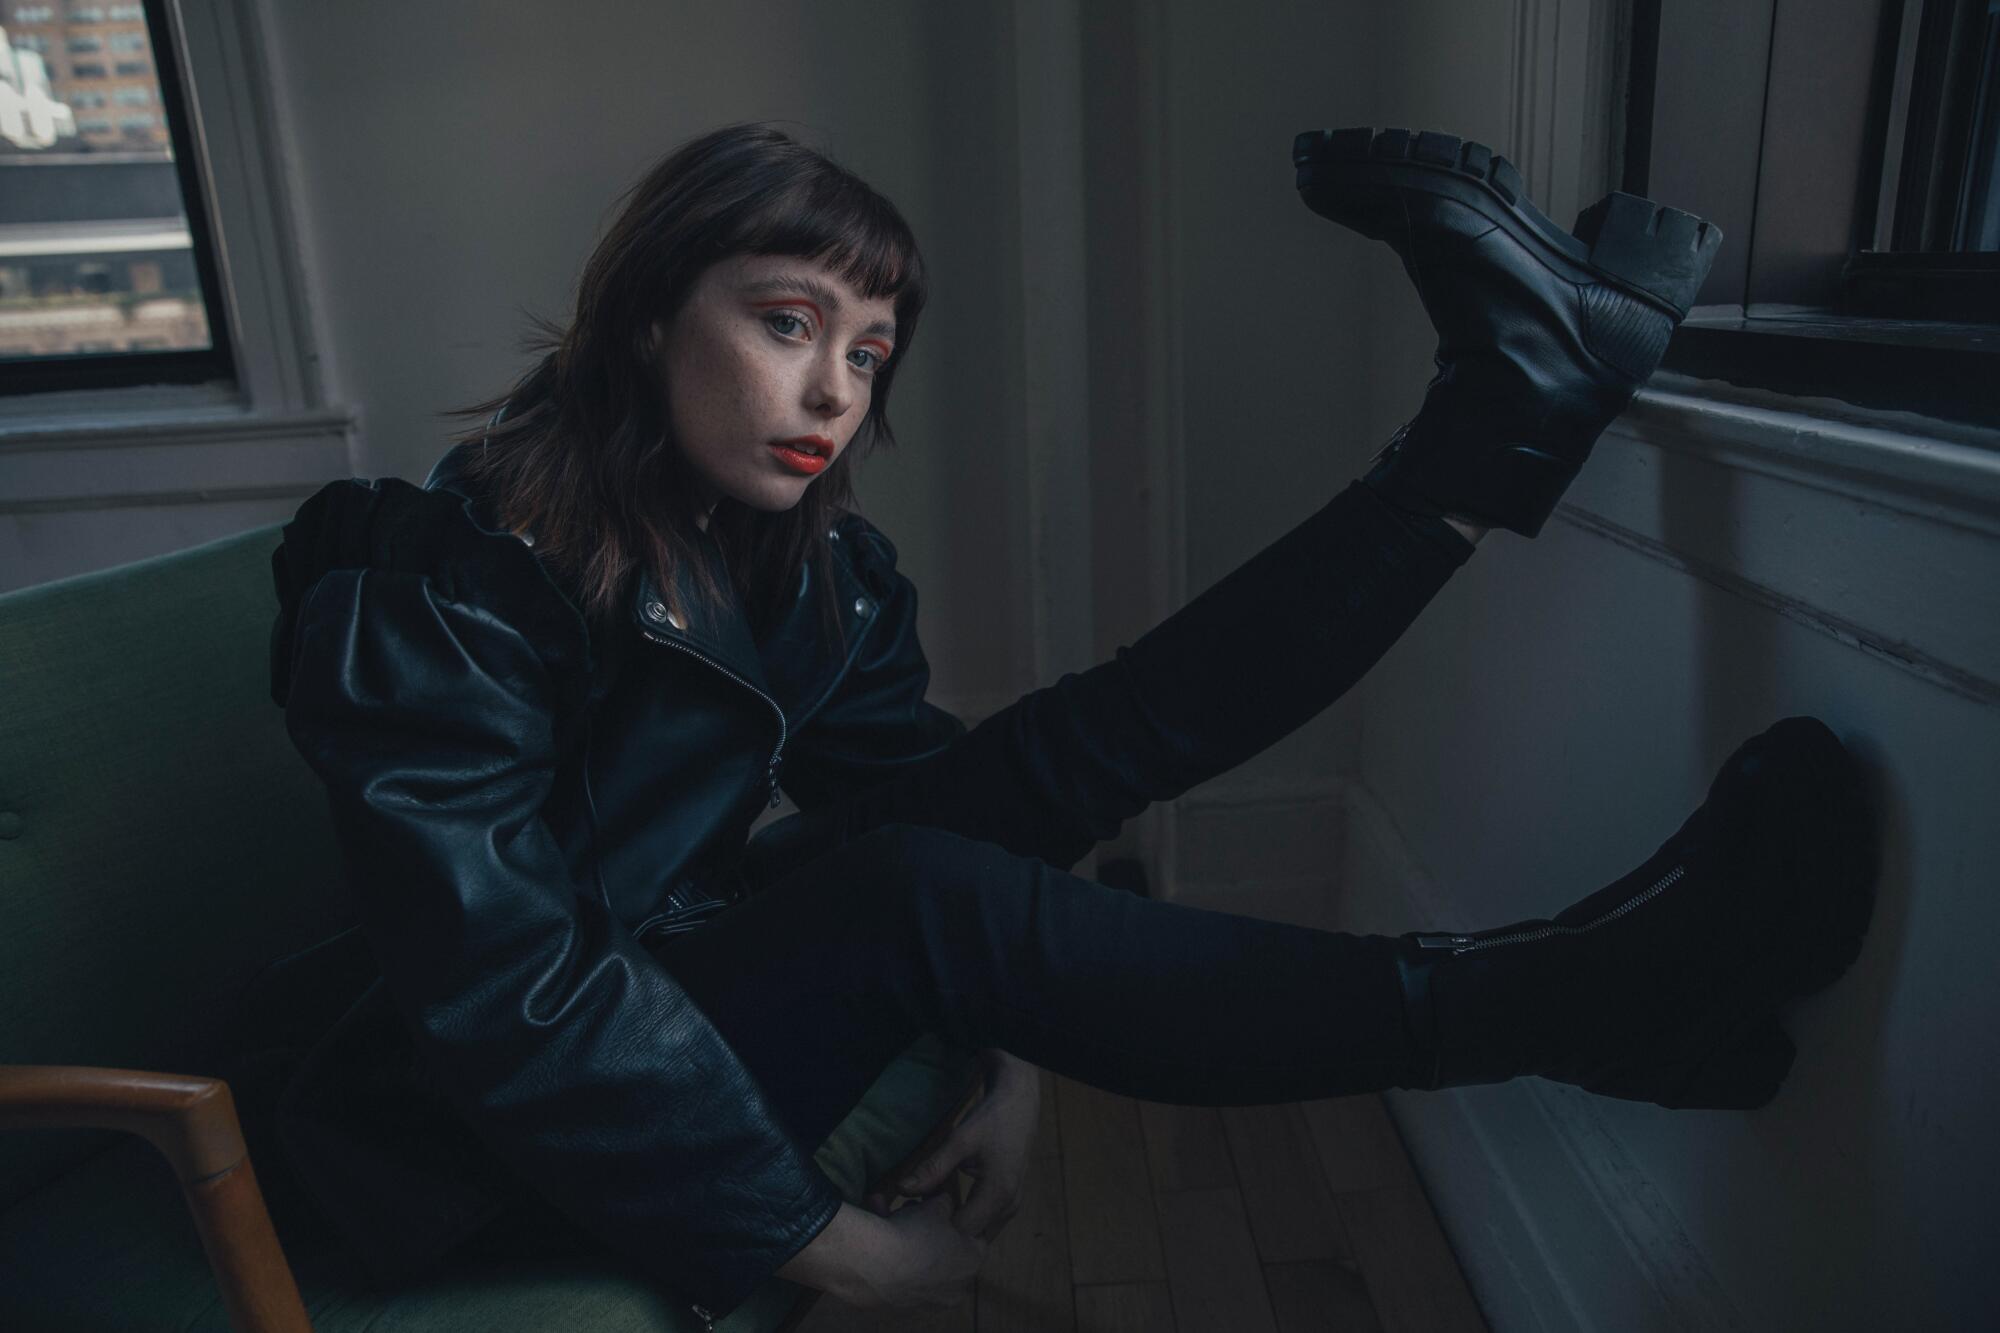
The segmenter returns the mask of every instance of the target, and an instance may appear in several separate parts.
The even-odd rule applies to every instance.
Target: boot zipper
[[[1505,944],[1537,942],[1558,935],[1579,935],[1619,918],[1660,894],[1684,875],[1685,866],[1677,865],[1648,888],[1594,919],[1579,926],[1551,925],[1480,939],[1468,935],[1446,934],[1418,934],[1416,940],[1419,948],[1449,949],[1454,956]]]
[[[702,1322],[703,1333],[712,1333],[715,1327],[713,1314],[701,1304],[692,1304],[691,1309]]]
[[[642,633],[651,641],[677,649],[705,663],[754,693],[772,709],[780,724],[780,733],[777,746],[772,752],[767,769],[767,777],[769,793],[768,808],[774,808],[780,804],[781,798],[778,788],[778,774],[782,761],[782,751],[788,735],[788,722],[782,709],[777,702],[742,676],[686,643],[659,635],[642,627]]]

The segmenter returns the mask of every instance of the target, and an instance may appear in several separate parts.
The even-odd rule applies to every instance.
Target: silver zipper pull
[[[713,1333],[715,1327],[713,1314],[700,1304],[692,1304],[691,1309],[702,1322],[703,1333]]]

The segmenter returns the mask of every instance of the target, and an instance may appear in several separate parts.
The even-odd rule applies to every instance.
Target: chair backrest
[[[351,918],[323,788],[291,744],[269,690],[270,637],[277,607],[269,560],[281,528],[271,525],[160,557],[0,595],[0,1063],[97,1065],[219,1074],[231,1005],[247,979],[265,964],[332,934]],[[0,1209],[116,1139],[93,1131],[38,1131],[0,1135]]]

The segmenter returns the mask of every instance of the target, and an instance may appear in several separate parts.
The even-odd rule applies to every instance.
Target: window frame
[[[189,130],[198,141],[226,297],[236,333],[234,382],[164,383],[0,396],[0,526],[19,513],[48,516],[130,505],[214,505],[310,493],[325,481],[353,471],[354,412],[330,396],[323,374],[323,335],[306,298],[306,256],[294,218],[290,110],[271,90],[281,83],[270,65],[272,15],[263,0],[167,0],[191,113]]]
[[[1734,42],[1726,54],[1739,70],[1762,60],[1763,85],[1735,93],[1737,103],[1757,105],[1754,150],[1718,155],[1711,197],[1732,212],[1724,241],[1742,246],[1738,269],[1721,265],[1671,342],[1662,369],[1691,379],[1983,426],[2000,423],[2000,409],[1988,387],[2000,373],[2000,310],[1975,305],[1976,321],[1941,303],[1922,304],[1922,292],[1938,272],[2000,272],[2000,255],[1876,255],[1865,248],[1879,225],[1885,169],[1892,169],[1888,131],[1905,7],[1923,0],[1882,0],[1875,25],[1829,24],[1801,39],[1799,28],[1780,29],[1790,0],[1770,0],[1761,54],[1753,24],[1705,26],[1703,60],[1713,58],[1715,41]],[[1620,189],[1680,205],[1682,185],[1661,185],[1661,176],[1710,184],[1708,145],[1696,145],[1672,99],[1706,97],[1684,31],[1663,69],[1661,0],[1633,0]],[[1845,69],[1849,85],[1825,96],[1828,105],[1860,94],[1859,115],[1829,127],[1827,116],[1812,123],[1820,139],[1805,144],[1799,100],[1786,101],[1787,81],[1825,76]],[[1782,194],[1787,170],[1798,179],[1797,155],[1815,153],[1854,179],[1800,210]],[[1830,274],[1824,231],[1844,220],[1850,227],[1845,257]],[[1817,227],[1819,237],[1794,237],[1787,229]],[[1697,23],[1679,3],[1673,22]]]
[[[236,376],[233,329],[225,299],[200,152],[193,130],[194,116],[181,74],[174,18],[164,0],[144,0],[159,90],[158,114],[165,114],[211,346],[204,349],[149,350],[0,360],[0,399],[65,391],[79,392],[158,384],[234,383]],[[121,113],[112,109],[114,124]]]

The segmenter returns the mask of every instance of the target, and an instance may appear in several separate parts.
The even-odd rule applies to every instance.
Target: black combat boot
[[[1440,337],[1433,376],[1420,412],[1391,439],[1364,480],[1410,511],[1536,535],[1605,427],[1653,372],[1706,275],[1721,239],[1721,229],[1693,215],[1616,191],[1582,211],[1571,235],[1529,201],[1516,168],[1483,145],[1438,133],[1363,127],[1301,133],[1293,142],[1297,189],[1313,211],[1394,247]]]
[[[1769,1102],[1789,1069],[1795,1051],[1778,1018],[1782,1004],[1830,985],[1855,960],[1871,913],[1877,856],[1875,828],[1856,763],[1832,732],[1815,718],[1784,719],[1736,749],[1713,781],[1705,801],[1655,854],[1630,873],[1554,917],[1471,934],[1421,933],[1401,937],[1399,962],[1415,1062],[1403,1086],[1433,1088],[1539,1075],[1605,1095],[1680,1108],[1749,1108]]]

